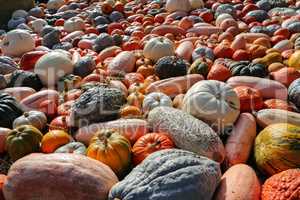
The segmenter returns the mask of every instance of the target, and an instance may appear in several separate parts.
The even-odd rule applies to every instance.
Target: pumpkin
[[[84,77],[88,75],[94,71],[96,67],[96,63],[95,62],[91,56],[85,56],[81,58],[74,64],[74,72],[73,70],[74,75],[77,75],[81,77]]]
[[[51,86],[55,86],[59,79],[65,75],[68,74],[72,73],[73,71],[74,66],[70,58],[68,53],[66,53],[59,51],[55,51],[48,53],[41,57],[37,62],[33,71],[37,74],[44,85],[49,87]]]
[[[35,152],[38,152],[40,149],[40,143],[42,139],[43,136],[41,132],[36,128],[30,125],[22,125],[8,133],[6,140],[6,148],[12,160],[15,161],[23,157],[28,154]]]
[[[277,81],[281,83],[287,87],[295,80],[299,78],[300,78],[300,72],[297,70],[293,68],[287,67],[283,67],[285,68],[280,69],[277,71],[271,73],[270,76],[272,79]]]
[[[199,58],[195,60],[190,67],[188,71],[188,74],[200,74],[204,76],[205,77],[207,76],[210,69],[210,67],[208,63],[204,62],[203,63],[203,59]]]
[[[299,149],[298,147],[300,142],[300,127],[291,124],[283,123],[279,123],[270,125],[263,130],[259,134],[256,138],[255,143],[254,154],[257,166],[262,172],[268,175],[273,175],[280,172],[293,168],[300,168]]]
[[[219,185],[215,193],[214,200],[232,200],[236,199],[251,200],[260,200],[261,188],[261,186],[258,177],[257,177],[255,172],[250,166],[243,164],[238,164],[228,169],[222,177]]]
[[[49,126],[49,130],[62,130],[66,132],[70,132],[71,128],[70,117],[68,116],[57,116],[59,117],[54,118],[51,122]]]
[[[26,53],[21,57],[20,64],[20,69],[23,70],[30,70],[34,69],[34,67],[39,58],[48,53],[46,52],[48,51],[31,51]]]
[[[155,69],[155,74],[161,79],[165,79],[173,77],[182,76],[186,75],[189,66],[187,62],[184,60],[178,57],[174,56],[167,56],[160,58],[157,62],[154,67]]]
[[[293,104],[299,108],[300,108],[300,78],[297,79],[291,83],[288,89],[288,100],[293,103]]]
[[[68,154],[56,153],[54,154],[32,154],[20,160],[13,164],[8,174],[8,178],[4,185],[3,191],[6,200],[18,200],[33,199],[37,197],[41,199],[54,200],[72,199],[77,200],[87,199],[92,200],[106,200],[111,187],[119,181],[116,176],[109,167],[102,163],[94,160],[82,155],[74,154]],[[88,186],[88,189],[84,186]]]
[[[263,108],[263,99],[259,91],[250,87],[246,86],[239,86],[235,88],[234,89],[240,100],[240,111],[243,112],[250,112],[255,110],[259,110]]]
[[[300,180],[300,169],[290,169],[274,175],[266,180],[263,186],[262,190],[261,199],[264,200],[270,200],[278,198],[287,199],[299,199],[300,197],[299,191],[300,189],[299,184],[298,184]]]
[[[130,94],[127,98],[127,104],[141,108],[145,97],[142,93],[138,92],[134,92]]]
[[[85,28],[85,22],[79,17],[73,17],[65,21],[64,26],[64,30],[69,33],[76,31],[84,30]]]
[[[28,52],[34,50],[35,46],[35,42],[31,34],[24,30],[18,29],[10,31],[6,34],[0,44],[0,47],[4,55],[12,57],[16,57],[24,55],[23,54]]]
[[[172,101],[170,97],[162,93],[158,92],[154,92],[149,94],[144,98],[142,109],[143,107],[143,111],[146,112],[146,113],[150,111],[154,108],[160,106],[167,106],[172,107]]]
[[[190,4],[191,4],[192,10],[199,9],[200,8],[204,8],[204,4],[205,5],[203,1],[204,0],[189,0]]]
[[[20,102],[27,97],[34,94],[35,93],[37,92],[32,88],[28,87],[14,87],[10,88],[6,88],[0,91],[6,93],[10,95],[15,98],[18,102]]]
[[[234,51],[231,47],[223,42],[221,43],[214,48],[214,55],[218,58],[232,58]],[[227,20],[229,20],[228,18]],[[231,20],[233,20],[232,18]]]
[[[291,107],[286,101],[285,101],[278,99],[269,99],[265,101],[264,102],[264,108],[267,109],[280,109],[289,111],[293,111],[292,105]]]
[[[180,11],[189,12],[191,9],[192,8],[189,0],[167,0],[166,3],[166,10],[171,13],[175,11]]]
[[[46,3],[48,4],[46,5],[48,9],[57,10],[65,4],[65,1],[63,0],[50,0]]]
[[[79,142],[73,142],[66,144],[62,146],[57,149],[56,149],[54,153],[72,153],[77,154],[86,155],[86,149],[85,145]]]
[[[5,148],[6,144],[6,140],[7,136],[9,133],[10,131],[11,133],[11,129],[5,128],[0,127],[0,152],[1,154],[5,152],[6,150],[6,146]]]
[[[36,74],[31,72],[19,70],[15,70],[11,75],[10,81],[7,86],[8,87],[20,87],[20,86],[24,87],[28,87],[32,88],[37,91],[41,90],[43,86],[40,79],[39,78]]]
[[[300,59],[299,61],[300,57],[300,51],[298,50],[296,51],[292,54],[288,60],[288,66],[294,68],[298,70],[300,69]]]
[[[205,156],[216,161],[221,162],[224,160],[225,153],[223,144],[218,136],[207,124],[180,110],[169,107],[158,107],[150,111],[148,117],[148,122],[153,131],[158,132],[163,132],[167,133],[174,142],[177,147],[186,150],[196,153],[201,156]]]
[[[127,106],[123,106],[120,110],[120,114],[121,118],[135,118],[140,117],[142,116],[142,112],[140,108],[136,106],[135,106],[125,105]]]
[[[151,39],[145,44],[143,51],[143,55],[147,58],[156,62],[161,58],[165,56],[170,56],[175,55],[175,47],[172,41],[165,37],[155,37]]]
[[[0,56],[0,74],[5,75],[5,74],[9,74],[18,69],[18,66],[16,62],[11,58],[7,56]]]
[[[165,149],[170,149],[175,147],[174,143],[173,142],[166,134],[167,133],[150,133],[143,136],[137,140],[132,149],[133,157],[133,163],[136,165],[140,164],[143,160],[151,154],[157,151],[159,151]]]
[[[8,128],[12,127],[13,121],[18,117],[22,115],[23,111],[20,105],[16,100],[15,98],[6,93],[2,93],[1,91],[0,96],[0,127],[3,127]]]
[[[230,64],[229,68],[233,76],[247,76],[262,77],[262,78],[268,75],[268,71],[265,65],[258,63],[252,63],[248,61],[240,61],[238,62],[234,62],[231,64]]]
[[[46,134],[43,137],[41,143],[41,151],[44,153],[52,153],[57,149],[62,146],[72,141],[72,137],[67,133],[61,130],[54,130],[50,131]]]
[[[231,127],[238,117],[240,113],[240,101],[237,95],[233,89],[229,86],[222,82],[213,80],[208,80],[206,81],[201,81],[192,86],[188,91],[184,98],[183,103],[183,110],[197,118],[201,119],[212,126],[219,134],[223,134]]]
[[[112,120],[117,118],[119,113],[120,108],[126,103],[126,99],[122,91],[116,88],[111,88],[103,86],[95,87],[90,89],[85,92],[76,100],[71,109],[71,115],[70,113],[71,121],[71,125],[74,126],[79,127],[93,123],[107,121]]]
[[[42,112],[38,111],[31,111],[23,113],[23,115],[15,119],[13,123],[13,128],[16,128],[21,125],[31,125],[38,129],[42,131],[45,127],[47,123],[47,119],[46,115]]]
[[[134,71],[135,67],[136,58],[133,52],[128,51],[124,51],[120,53],[115,57],[112,60],[109,64],[107,69],[110,75],[115,75],[127,73],[132,72]]]
[[[112,129],[103,129],[96,133],[94,137],[91,139],[90,144],[87,149],[87,156],[91,158],[95,159],[107,165],[119,176],[123,176],[124,174],[129,168],[131,160],[131,145],[129,141],[123,136],[119,132]]]
[[[213,64],[207,76],[207,77],[208,80],[212,80],[225,81],[232,76],[232,75],[229,69],[223,64],[219,63],[214,63],[216,64]]]
[[[199,156],[191,152],[174,149],[169,149],[156,152],[147,157],[142,163],[132,170],[130,174],[125,179],[118,183],[111,189],[108,200],[121,199],[125,200],[134,199],[151,199],[162,200],[166,199],[166,194],[168,199],[177,200],[187,199],[192,200],[200,200],[198,199],[207,200],[212,199],[213,194],[221,178],[221,173],[219,164],[205,157]],[[153,187],[153,184],[159,186],[160,187]]]

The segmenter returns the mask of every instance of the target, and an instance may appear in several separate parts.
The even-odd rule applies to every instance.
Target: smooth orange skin
[[[52,153],[59,147],[68,143],[72,141],[72,137],[67,133],[61,130],[53,130],[44,135],[44,136],[41,143],[41,151],[44,153]]]

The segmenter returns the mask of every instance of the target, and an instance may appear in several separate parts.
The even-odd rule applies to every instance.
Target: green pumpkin
[[[40,144],[43,137],[43,134],[36,128],[30,125],[22,125],[13,130],[7,135],[6,142],[6,148],[12,160],[15,161],[31,153],[38,152],[40,148]]]
[[[204,76],[205,77],[207,76],[209,71],[209,67],[207,63],[203,62],[202,59],[199,59],[195,60],[191,66],[188,71],[188,74],[200,74]]]
[[[161,58],[157,61],[157,62],[154,67],[155,71],[155,74],[161,79],[165,79],[173,77],[182,76],[186,75],[189,67],[189,65],[185,60],[175,56],[166,56]]]
[[[265,65],[260,63],[254,63],[247,61],[240,61],[238,62],[234,62],[229,65],[229,68],[233,76],[248,76],[259,77],[263,78],[267,76],[268,75],[268,71]]]
[[[283,123],[276,124],[270,125],[260,132],[255,141],[255,157],[256,163],[259,169],[264,173],[268,175],[273,175],[286,170],[294,168],[300,168],[300,127],[291,124]]]
[[[20,70],[17,70],[12,73],[10,83],[9,81],[8,87],[28,87],[32,88],[37,91],[40,91],[43,87],[43,85],[37,74],[36,74],[32,72]]]

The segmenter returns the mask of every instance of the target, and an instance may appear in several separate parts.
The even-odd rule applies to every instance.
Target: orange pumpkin
[[[172,140],[168,137],[166,133],[150,133],[145,135],[138,139],[136,143],[134,145],[132,150],[133,154],[133,161],[134,165],[138,165],[139,164],[148,156],[152,153],[153,153],[160,150],[166,149],[175,148],[175,146]]]
[[[124,78],[125,78],[125,82],[126,80],[129,84],[130,85],[137,83],[142,83],[144,82],[144,78],[142,74],[138,73],[130,73],[126,74]]]
[[[71,126],[70,117],[68,116],[59,116],[55,118],[51,121],[51,122],[49,126],[49,130],[62,130],[66,132],[69,132],[71,128]]]
[[[240,100],[240,111],[243,112],[250,112],[254,110],[259,110],[263,108],[263,99],[261,93],[257,90],[253,88],[246,86],[237,86],[239,87],[235,87],[234,90],[238,96]]]
[[[236,51],[235,51],[232,57],[232,59],[236,61],[249,60],[251,56],[252,55],[245,50],[240,49]]]
[[[277,71],[271,73],[270,75],[272,79],[277,81],[283,84],[287,87],[295,80],[299,78],[300,78],[300,72],[294,68],[290,67],[285,67]]]
[[[218,58],[232,58],[234,51],[230,46],[224,43],[221,43],[215,47],[214,51],[214,55]]]
[[[41,149],[43,153],[52,153],[58,148],[72,141],[72,137],[67,133],[61,130],[53,130],[44,135],[41,144]]]
[[[120,117],[123,118],[134,118],[142,116],[142,112],[140,108],[136,106],[127,105],[125,106],[124,107],[120,109]]]
[[[208,74],[207,77],[208,80],[214,80],[223,81],[223,82],[227,80],[227,79],[231,77],[231,73],[229,69],[230,68],[228,68],[222,64],[217,63],[215,64],[211,67],[211,69]]]
[[[280,109],[284,110],[293,111],[292,105],[291,107],[286,101],[285,101],[278,99],[269,99],[265,101],[264,102],[264,108],[267,109]]]
[[[138,73],[142,74],[144,78],[145,77],[146,78],[150,76],[155,74],[155,70],[153,66],[151,65],[142,65],[138,67],[137,72]]]
[[[132,106],[135,106],[141,108],[144,98],[145,97],[144,94],[143,94],[139,92],[133,92],[135,93],[131,93],[127,98],[127,103]]]

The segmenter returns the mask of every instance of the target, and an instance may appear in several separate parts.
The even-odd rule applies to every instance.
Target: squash
[[[223,64],[218,63],[214,63],[211,68],[207,76],[207,80],[212,80],[225,81],[232,76],[232,75],[229,69]]]
[[[153,109],[154,108],[160,106],[167,106],[172,107],[172,101],[170,97],[162,93],[158,92],[154,92],[149,94],[144,98],[142,109],[143,107],[143,112],[147,113]]]
[[[79,17],[73,17],[69,19],[64,22],[64,30],[69,33],[76,31],[80,31],[85,29],[85,22]]]
[[[177,147],[186,150],[196,153],[201,156],[205,156],[221,163],[224,159],[225,155],[224,148],[222,142],[218,136],[207,124],[180,110],[175,109],[170,107],[158,107],[149,112],[148,118],[148,122],[153,131],[158,132],[166,132],[174,142]]]
[[[204,4],[203,0],[189,0],[190,4],[191,4],[192,10],[199,9],[200,8],[204,8],[205,4]]]
[[[108,200],[123,199],[123,200],[132,199],[151,199],[162,200],[166,199],[166,193],[168,199],[177,200],[187,199],[192,200],[210,200],[221,178],[221,173],[219,164],[205,157],[199,156],[193,153],[186,151],[174,149],[168,149],[156,152],[147,157],[142,163],[132,170],[132,171],[125,179],[118,183],[111,189]],[[160,187],[153,187],[154,184]]]
[[[300,69],[300,59],[299,61],[300,57],[300,51],[298,50],[296,51],[292,54],[288,60],[288,66],[294,68],[298,70]]]
[[[71,109],[71,115],[70,113],[71,121],[71,125],[77,127],[82,127],[83,125],[87,125],[98,122],[102,122],[117,119],[119,112],[120,108],[125,104],[126,100],[124,95],[121,90],[115,88],[111,88],[103,86],[98,86],[100,87],[95,87],[90,89],[85,92],[76,100]]]
[[[222,32],[222,29],[218,27],[212,26],[195,26],[187,30],[187,33],[192,33],[196,34],[200,36],[200,35],[204,35],[209,36],[213,34],[217,34]]]
[[[73,72],[74,65],[72,62],[69,54],[59,51],[55,51],[48,53],[41,57],[37,62],[33,71],[37,74],[44,85],[49,87],[51,86],[55,86],[59,79],[65,75],[70,74]]]
[[[21,125],[31,125],[40,130],[41,131],[45,128],[47,123],[47,119],[46,115],[42,112],[38,111],[31,111],[23,113],[23,115],[15,119],[13,123],[13,128],[16,128]]]
[[[281,83],[287,87],[295,80],[299,78],[300,78],[300,72],[297,70],[293,68],[287,67],[283,67],[285,68],[280,69],[277,71],[271,73],[270,76],[272,79],[277,81]]]
[[[235,77],[231,77],[231,78],[227,80],[228,85],[232,87],[243,86],[247,86],[258,90],[261,94],[264,99],[277,98],[277,99],[286,100],[287,98],[287,88],[283,85],[277,81],[271,80],[264,78],[255,77],[247,76],[239,76]]]
[[[217,45],[214,49],[214,54],[216,58],[230,58],[228,59],[232,58],[232,56],[234,52],[234,50],[225,42],[221,42],[221,43]],[[232,18],[231,20],[233,20]]]
[[[268,71],[265,65],[258,63],[254,63],[247,61],[237,61],[239,62],[234,62],[231,64],[230,64],[229,68],[233,76],[246,76],[261,77],[265,77],[268,75]]]
[[[273,52],[269,53],[262,58],[255,59],[257,60],[254,62],[262,64],[266,66],[268,66],[272,64],[273,63],[282,63],[282,57],[280,53],[275,51],[276,52]]]
[[[144,94],[143,94],[139,92],[135,92],[131,93],[129,96],[128,94],[127,100],[127,104],[141,108],[145,97]]]
[[[86,155],[86,150],[87,150],[84,144],[83,144],[79,142],[73,142],[66,144],[62,146],[57,149],[56,149],[54,153],[70,153],[77,154]]]
[[[129,141],[123,136],[119,132],[112,129],[103,129],[98,131],[95,135],[91,140],[89,145],[87,149],[87,156],[91,158],[95,159],[107,165],[120,177],[124,175],[129,168],[131,161],[131,145]]]
[[[6,138],[9,133],[10,131],[11,133],[11,129],[5,128],[0,127],[0,152],[1,154],[5,152],[6,150],[6,146],[5,148],[6,144]]]
[[[15,161],[29,154],[34,152],[38,152],[40,149],[40,143],[42,139],[43,135],[42,134],[39,130],[34,127],[30,125],[24,125],[20,126],[8,133],[6,140],[6,148],[12,160]]]
[[[126,73],[133,72],[135,67],[136,58],[134,54],[135,53],[133,53],[129,51],[124,51],[120,53],[115,57],[112,60],[109,64],[107,69],[110,75],[116,75],[121,73],[122,74]]]
[[[235,200],[239,199],[244,200],[260,200],[261,190],[261,186],[258,177],[257,177],[255,172],[250,166],[243,164],[237,164],[230,168],[225,172],[222,177],[219,185],[215,193],[214,200]]]
[[[264,200],[270,200],[278,198],[287,199],[299,199],[300,197],[299,191],[300,189],[299,184],[298,184],[300,180],[300,169],[290,169],[274,175],[266,180],[263,186],[262,191],[261,199]]]
[[[94,136],[96,132],[102,129],[113,129],[117,130],[120,134],[124,136],[130,141],[132,145],[142,136],[149,132],[148,122],[146,120],[138,119],[120,119],[118,120],[111,121],[104,123],[102,123],[92,124],[88,126],[80,128],[76,133],[75,135],[75,139],[80,142],[84,143],[85,145],[89,145],[90,139]]]
[[[293,107],[287,102],[279,99],[269,99],[265,101],[264,102],[264,109],[280,109],[289,111],[293,111]]]
[[[28,52],[34,50],[35,46],[35,42],[31,34],[24,30],[18,29],[10,31],[6,34],[0,44],[0,47],[4,55],[12,57],[19,57]]]
[[[210,67],[209,63],[204,62],[202,58],[199,58],[195,60],[190,67],[188,71],[188,74],[200,74],[204,76],[205,77],[207,76],[210,70],[211,65]]]
[[[268,175],[272,175],[289,169],[296,168],[300,168],[299,149],[298,147],[300,142],[300,127],[291,124],[285,123],[278,123],[270,125],[260,132],[255,141],[254,154],[257,166],[264,174]]]
[[[94,160],[82,155],[72,154],[65,154],[57,153],[55,154],[32,154],[20,160],[13,164],[8,174],[8,178],[4,185],[3,191],[6,200],[26,200],[37,198],[51,200],[65,199],[80,200],[84,199],[95,200],[106,200],[111,187],[119,181],[116,176],[109,167],[102,163]]]
[[[186,35],[187,31],[184,29],[178,26],[174,25],[165,24],[161,24],[161,25],[154,27],[150,33],[155,35],[164,36],[167,34],[171,34],[177,36],[182,36]]]
[[[72,141],[72,137],[67,133],[61,130],[53,130],[49,132],[43,136],[41,143],[41,151],[44,153],[52,153],[60,147]]]
[[[189,0],[167,0],[166,3],[166,10],[171,13],[175,11],[182,11],[189,12],[191,9],[192,8]]]
[[[123,118],[138,118],[142,116],[142,110],[138,107],[136,106],[127,105],[123,106],[120,110],[120,117]]]
[[[41,90],[43,86],[40,79],[39,78],[36,74],[31,72],[20,70],[15,70],[11,75],[11,77],[7,87],[28,87],[32,88],[36,91],[37,91]]]
[[[67,132],[67,133],[71,132],[71,127],[70,118],[71,117],[63,115],[65,116],[59,116],[53,119],[49,125],[49,130],[61,130]]]
[[[258,90],[251,88],[247,86],[237,86],[239,87],[235,87],[234,90],[238,96],[240,100],[240,111],[243,112],[251,112],[255,110],[259,110],[263,108],[263,99],[260,92]]]
[[[18,66],[16,62],[11,58],[7,56],[0,56],[0,74],[4,75],[9,74],[18,69]]]
[[[65,4],[65,1],[63,0],[49,0],[46,5],[47,7],[47,9],[58,10]]]
[[[180,44],[179,45],[176,49],[176,51],[175,51],[177,56],[181,58],[187,60],[185,61],[190,61],[192,57],[192,53],[194,49],[194,47],[193,43],[189,41],[185,41]]]
[[[270,125],[278,123],[287,123],[292,124],[298,126],[300,126],[300,114],[295,112],[288,111],[279,109],[264,109],[255,113],[255,116],[258,124],[263,128],[264,128]]]
[[[213,80],[208,80],[206,81],[201,81],[192,86],[188,91],[185,96],[183,102],[183,110],[197,118],[202,120],[211,125],[219,134],[223,134],[231,127],[238,117],[240,113],[240,101],[237,95],[233,89],[229,86],[222,82]]]
[[[209,47],[200,45],[199,47],[195,48],[192,54],[192,57],[193,61],[196,61],[196,59],[199,59],[213,61],[215,58],[213,50],[210,48]]]
[[[23,111],[20,104],[17,102],[15,98],[6,93],[2,93],[1,91],[0,96],[0,127],[11,128],[13,124],[13,121],[18,117],[22,115]]]
[[[6,88],[2,90],[0,90],[0,91],[8,94],[12,96],[19,102],[20,102],[25,98],[37,92],[32,88],[28,87],[13,87],[11,88]]]
[[[150,84],[146,89],[146,93],[148,94],[154,92],[160,92],[165,94],[171,97],[175,97],[177,95],[182,93],[186,93],[194,84],[202,80],[205,80],[203,76],[199,74],[192,74],[184,76],[170,78],[158,81],[155,82]]]
[[[234,126],[232,131],[227,140],[225,144],[226,157],[224,163],[225,167],[228,168],[234,165],[243,163],[243,164],[247,163],[248,160],[253,147],[256,135],[256,122],[254,117],[249,113],[241,113],[237,121]]]
[[[299,86],[300,82],[300,78],[297,79],[291,83],[288,89],[288,100],[293,103],[293,104],[299,108],[300,108],[300,84]]]
[[[134,165],[137,165],[141,163],[147,157],[151,154],[157,151],[159,151],[165,149],[171,149],[175,147],[174,143],[173,142],[167,135],[167,133],[150,133],[143,136],[137,140],[132,149],[133,157],[133,161]]]
[[[154,61],[155,62],[157,61],[161,58],[165,56],[171,56],[175,54],[175,47],[173,42],[167,38],[165,37],[157,37],[150,39],[145,45],[143,51],[143,55],[147,58]]]

